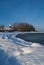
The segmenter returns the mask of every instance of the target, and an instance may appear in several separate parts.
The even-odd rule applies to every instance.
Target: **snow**
[[[38,43],[27,42],[19,38],[16,38],[15,35],[16,34],[18,33],[11,33],[13,34],[7,33],[9,34],[3,33],[1,33],[0,36],[0,65],[44,65],[44,46],[43,46]]]
[[[41,46],[38,42],[37,44],[35,43],[34,43],[30,46],[36,47],[40,47]]]

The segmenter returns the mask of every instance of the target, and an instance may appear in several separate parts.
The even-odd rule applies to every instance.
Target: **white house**
[[[10,22],[7,28],[5,28],[6,31],[9,30],[7,31],[11,30],[12,26]]]

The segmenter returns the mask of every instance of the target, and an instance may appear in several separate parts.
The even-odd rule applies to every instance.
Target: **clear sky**
[[[44,31],[44,0],[0,0],[0,24],[5,24],[3,25],[7,26],[9,22],[15,23],[13,22],[17,23],[22,22],[26,22],[31,24],[35,26],[36,29],[40,31],[40,30],[43,31]]]

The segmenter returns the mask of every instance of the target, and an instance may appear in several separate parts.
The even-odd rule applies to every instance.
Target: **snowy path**
[[[0,65],[44,65],[44,46],[43,46],[38,43],[36,44],[37,43],[27,42],[21,39],[14,37],[14,35],[12,34],[2,34],[4,33],[0,34]]]

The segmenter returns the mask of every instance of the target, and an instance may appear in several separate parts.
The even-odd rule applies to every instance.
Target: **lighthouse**
[[[10,22],[9,25],[8,30],[10,31],[12,28],[12,26]]]
[[[9,24],[9,28],[13,27],[12,26],[10,22]]]

